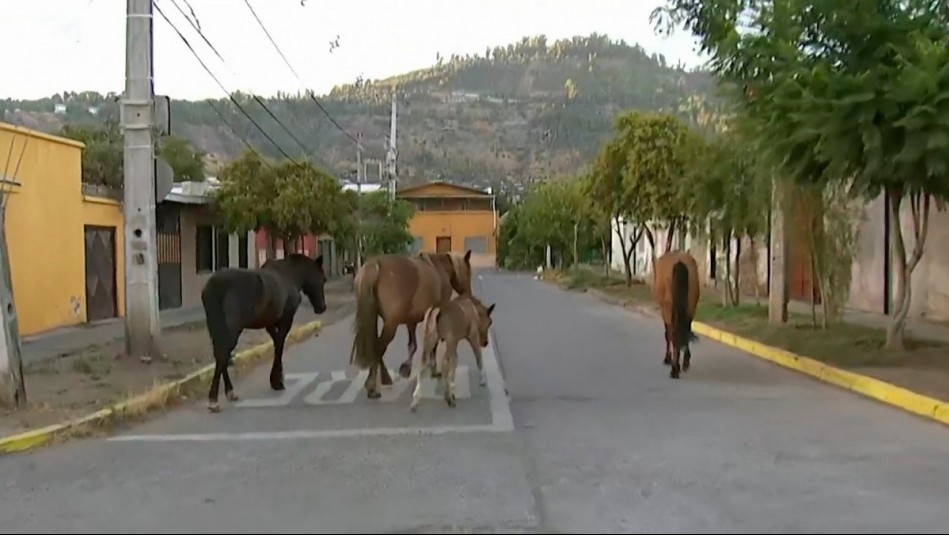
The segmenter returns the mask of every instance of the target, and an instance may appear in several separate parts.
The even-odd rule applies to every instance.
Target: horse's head
[[[471,295],[472,291],[471,287],[472,269],[470,264],[471,250],[468,250],[463,256],[453,253],[448,253],[451,263],[451,270],[449,274],[452,289],[460,295]]]
[[[485,307],[481,301],[472,295],[471,294],[471,299],[478,313],[478,328],[480,336],[481,347],[487,347],[488,343],[488,338],[490,329],[493,323],[492,314],[495,308],[495,304]]]
[[[294,267],[300,289],[307,297],[313,307],[315,314],[321,314],[325,312],[327,308],[325,299],[324,288],[326,280],[324,268],[323,256],[319,255],[315,260],[301,254],[294,254],[288,257]]]

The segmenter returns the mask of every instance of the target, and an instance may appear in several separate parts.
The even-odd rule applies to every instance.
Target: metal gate
[[[84,225],[86,296],[87,322],[117,317],[117,280],[115,256],[116,248],[115,241],[116,227],[107,227]]]
[[[159,309],[179,308],[182,304],[181,242],[180,227],[180,210],[174,205],[159,204],[156,208],[157,241],[158,251],[157,260],[158,268]]]

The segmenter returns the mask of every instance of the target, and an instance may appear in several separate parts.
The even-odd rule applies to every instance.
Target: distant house
[[[67,111],[67,105],[64,103],[55,103],[54,106],[54,113],[57,114],[65,114]]]
[[[462,253],[471,249],[473,265],[496,266],[497,236],[498,222],[495,197],[491,192],[444,182],[433,182],[401,189],[396,194],[398,198],[412,203],[416,211],[409,225],[409,229],[414,238],[414,250],[418,251]]]

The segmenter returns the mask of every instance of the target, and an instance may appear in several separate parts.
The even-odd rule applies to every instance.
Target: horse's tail
[[[677,347],[684,347],[690,342],[697,339],[692,330],[692,319],[689,309],[689,270],[683,261],[677,261],[672,267],[672,319],[675,335],[675,343]]]
[[[355,364],[362,369],[368,368],[378,363],[378,355],[379,337],[377,323],[379,308],[376,291],[376,286],[379,274],[379,267],[377,262],[369,262],[363,266],[363,270],[356,282],[355,294],[356,298],[356,315],[354,325],[354,344],[351,362]]]
[[[216,362],[220,358],[230,358],[230,355],[217,355],[229,346],[231,335],[227,320],[225,302],[227,295],[227,288],[217,280],[212,278],[205,285],[201,293],[202,304],[205,312],[207,329],[211,340]]]
[[[413,370],[420,369],[420,367],[426,365],[431,366],[433,370],[437,368],[433,356],[439,342],[439,336],[437,323],[440,312],[439,307],[433,306],[428,309],[425,314],[422,322],[423,330],[423,347],[420,355],[421,363],[417,366],[413,362]]]

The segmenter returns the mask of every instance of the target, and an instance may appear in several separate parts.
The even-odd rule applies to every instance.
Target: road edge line
[[[183,389],[188,388],[209,380],[213,373],[215,365],[210,364],[177,380],[160,383],[128,400],[107,406],[87,415],[44,427],[0,438],[0,455],[21,452],[51,443],[54,439],[65,438],[121,421],[129,416],[147,412],[158,406],[167,406],[166,401]],[[234,355],[235,371],[239,374],[240,365],[248,365],[272,352],[273,344],[272,340],[239,352]],[[288,335],[285,348],[292,346],[322,329],[322,320],[315,320],[293,328]]]
[[[489,405],[492,421],[492,427],[499,432],[511,432],[515,430],[509,397],[501,368],[500,359],[497,349],[497,339],[493,325],[489,331],[489,345],[482,353],[482,357],[487,383],[489,398]],[[477,283],[483,296],[483,273],[477,273]]]
[[[949,427],[949,403],[869,376],[846,370],[779,348],[767,345],[717,328],[702,322],[693,321],[693,330],[697,333],[728,346],[736,348],[747,354],[808,376],[823,382],[918,416],[933,420]],[[626,309],[630,308],[653,317],[658,317],[648,307],[610,296],[599,290],[591,288],[587,292],[603,301]]]

